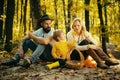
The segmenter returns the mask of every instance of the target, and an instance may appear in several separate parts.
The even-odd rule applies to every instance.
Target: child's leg
[[[66,63],[66,61],[62,59],[57,59],[59,60],[55,62],[50,64],[46,65],[46,68],[49,69],[55,68],[60,66],[64,66]]]

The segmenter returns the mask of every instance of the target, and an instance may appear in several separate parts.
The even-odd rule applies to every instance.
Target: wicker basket
[[[68,55],[67,54],[67,59],[66,64],[69,68],[76,69],[81,69],[84,65],[84,57],[80,51],[81,50],[79,50],[75,48],[73,49],[72,49]],[[76,50],[79,54],[80,60],[71,60],[71,54],[74,54],[72,53],[74,49],[75,51]]]

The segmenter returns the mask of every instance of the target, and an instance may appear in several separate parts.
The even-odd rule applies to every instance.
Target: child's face
[[[65,41],[66,39],[66,37],[64,33],[62,32],[59,37],[58,36],[59,41]]]

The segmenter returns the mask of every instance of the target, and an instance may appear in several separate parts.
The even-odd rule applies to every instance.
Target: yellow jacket
[[[70,50],[75,47],[76,43],[75,41],[71,42],[55,42],[54,46],[53,44],[52,52],[52,56],[56,59],[60,58],[61,59],[66,59],[67,54],[69,51]]]

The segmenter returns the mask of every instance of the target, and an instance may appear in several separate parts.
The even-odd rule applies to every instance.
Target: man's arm
[[[52,36],[46,37],[47,38],[39,37],[35,36],[32,32],[29,32],[28,34],[31,39],[32,39],[37,43],[42,44],[46,44],[50,43],[50,42],[52,38]]]
[[[23,48],[23,44],[25,41],[25,40],[29,39],[29,36],[27,35],[25,36],[24,36],[19,46],[18,51],[22,59],[23,57],[24,59],[24,55],[23,52],[24,54]]]

